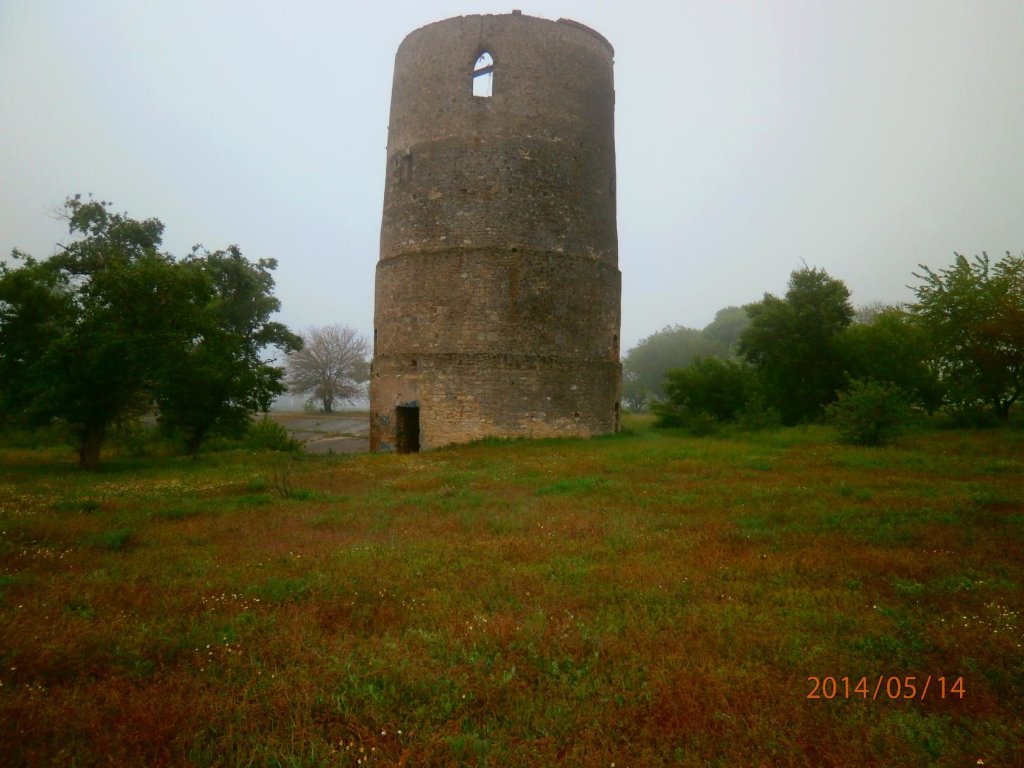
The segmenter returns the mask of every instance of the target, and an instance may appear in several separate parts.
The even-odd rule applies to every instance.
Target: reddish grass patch
[[[296,498],[279,497],[265,479],[276,458],[241,454],[131,463],[93,477],[64,467],[46,472],[49,455],[3,452],[0,491],[0,751],[12,764],[301,765],[843,766],[1020,764],[1024,702],[1024,619],[1021,615],[1024,453],[1016,432],[920,434],[883,451],[834,446],[827,432],[810,430],[706,441],[650,432],[611,439],[478,444],[416,456],[307,457],[290,471]],[[809,676],[963,676],[967,694],[918,700],[808,699]]]

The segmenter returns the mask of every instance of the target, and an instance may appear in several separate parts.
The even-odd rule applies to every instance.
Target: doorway
[[[411,453],[418,452],[420,447],[419,406],[397,406],[396,411],[396,434],[395,439],[396,453]]]

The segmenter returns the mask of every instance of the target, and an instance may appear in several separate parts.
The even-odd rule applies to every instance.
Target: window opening
[[[492,56],[489,52],[483,51],[476,61],[473,72],[473,95],[477,97],[483,97],[488,98],[492,96],[494,64]]]

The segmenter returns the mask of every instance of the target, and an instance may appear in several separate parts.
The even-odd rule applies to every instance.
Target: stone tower
[[[617,254],[614,130],[613,48],[599,33],[571,20],[550,21],[514,13],[507,15],[472,15],[436,22],[410,33],[399,47],[395,62],[387,152],[387,170],[375,297],[374,346],[370,391],[371,449],[407,452],[488,437],[589,436],[618,430],[620,381],[619,346],[621,280]]]

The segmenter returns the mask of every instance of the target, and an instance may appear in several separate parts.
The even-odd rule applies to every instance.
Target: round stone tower
[[[375,298],[374,347],[370,389],[371,449],[407,452],[488,437],[588,436],[618,430],[620,381],[619,344],[621,279],[617,264],[614,128],[613,48],[599,33],[571,20],[550,21],[515,13],[465,16],[430,24],[409,34],[398,48],[394,73],[387,154],[387,171]]]

